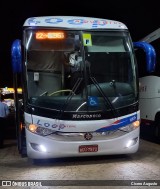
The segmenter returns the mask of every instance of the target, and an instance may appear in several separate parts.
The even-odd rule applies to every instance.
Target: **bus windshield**
[[[100,111],[110,111],[112,108],[117,109],[128,106],[136,102],[138,98],[138,90],[137,73],[132,44],[128,32],[124,31],[95,31],[63,30],[59,31],[51,29],[36,30],[34,29],[26,29],[24,33],[24,43],[26,60],[25,67],[27,75],[26,79],[28,92],[28,103],[35,107],[48,108],[53,110],[73,112]]]

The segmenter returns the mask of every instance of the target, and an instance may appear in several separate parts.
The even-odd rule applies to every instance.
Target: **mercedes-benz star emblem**
[[[92,135],[91,133],[86,133],[85,132],[84,137],[86,140],[91,140],[93,136]]]

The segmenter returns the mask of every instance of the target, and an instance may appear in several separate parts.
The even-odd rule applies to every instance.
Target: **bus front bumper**
[[[30,132],[26,129],[26,133],[27,143],[26,141],[27,149],[27,155],[29,158],[36,159],[42,159],[55,158],[66,157],[87,156],[107,155],[122,154],[128,154],[137,152],[137,151],[139,147],[139,128],[138,128],[133,131],[117,138],[109,139],[103,140],[92,140],[76,141],[54,140],[50,138],[44,137],[34,134]]]

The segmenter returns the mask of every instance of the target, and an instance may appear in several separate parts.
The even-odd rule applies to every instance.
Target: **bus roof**
[[[84,17],[80,16],[42,16],[40,17],[33,17],[26,19],[23,26],[32,26],[51,27],[62,28],[73,29],[127,29],[126,25],[118,21],[105,19],[101,18]]]

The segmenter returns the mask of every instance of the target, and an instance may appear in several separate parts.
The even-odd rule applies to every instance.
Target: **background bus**
[[[159,143],[160,141],[160,50],[159,52],[160,46],[160,30],[159,28],[142,39],[140,40],[142,41],[150,43],[154,48],[156,52],[156,61],[157,61],[154,72],[148,73],[145,68],[144,70],[145,62],[145,58],[143,54],[138,50],[137,54],[136,54],[140,61],[138,64],[139,69],[140,85],[140,100],[141,120],[141,136],[146,139],[154,141]]]
[[[22,106],[16,97],[16,100],[18,140],[18,150],[22,155],[26,153],[29,158],[36,159],[40,159],[62,157],[85,156],[98,155],[135,153],[138,149],[139,145],[139,128],[140,122],[139,99],[139,85],[136,60],[132,41],[127,27],[121,22],[97,18],[60,16],[42,17],[28,18],[25,22],[23,28],[23,39],[14,41],[12,45],[12,64],[14,76],[14,81],[15,89],[17,86],[17,76],[21,74],[23,91],[24,96]],[[146,43],[134,43],[135,48],[145,48],[147,59],[147,71],[153,71],[155,62],[155,55],[151,46]]]

